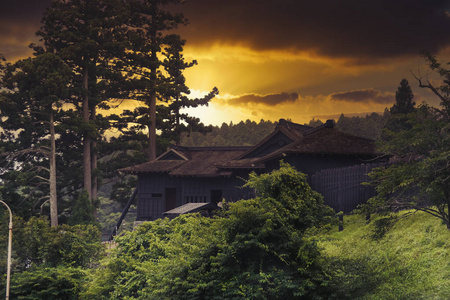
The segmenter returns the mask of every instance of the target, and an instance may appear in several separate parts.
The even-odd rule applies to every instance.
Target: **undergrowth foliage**
[[[92,283],[83,295],[86,299],[233,299],[239,298],[252,299],[299,299],[303,297],[319,297],[326,294],[329,278],[323,268],[324,260],[315,241],[306,233],[309,228],[329,223],[334,211],[324,205],[322,197],[311,189],[306,182],[306,176],[296,171],[287,164],[282,164],[281,168],[269,174],[259,175],[253,174],[246,185],[257,189],[259,197],[249,200],[244,200],[229,204],[228,210],[220,212],[215,218],[205,218],[198,215],[183,215],[173,220],[166,219],[145,223],[132,232],[117,239],[118,245],[113,255],[93,277]]]
[[[104,249],[100,241],[100,231],[96,225],[77,225],[73,226],[65,225],[50,227],[47,218],[43,217],[39,218],[33,217],[26,221],[17,216],[13,218],[13,230],[11,292],[11,299],[77,299],[86,278],[89,268],[96,264],[103,255]],[[8,227],[2,225],[7,223],[4,217],[0,229],[0,256],[6,258]],[[6,274],[6,260],[1,259],[0,264],[1,273]],[[0,293],[4,294],[5,280],[0,280]]]
[[[329,294],[331,299],[447,299],[450,292],[450,271],[448,267],[448,261],[450,257],[450,232],[442,225],[440,220],[422,212],[415,212],[411,210],[388,216],[373,216],[373,222],[367,224],[364,215],[355,215],[347,216],[345,230],[341,232],[335,231],[324,232],[316,236],[320,241],[318,245],[322,248],[322,254],[327,257],[328,264],[327,269],[332,279],[331,284],[334,295]],[[377,230],[389,227],[389,231]],[[377,232],[384,233],[374,236]]]

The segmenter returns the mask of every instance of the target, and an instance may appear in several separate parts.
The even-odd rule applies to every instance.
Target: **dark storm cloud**
[[[374,59],[398,56],[408,54],[416,55],[425,50],[434,53],[450,44],[450,18],[448,13],[450,9],[449,0],[379,0],[375,1],[345,0],[340,1],[332,0],[313,1],[291,0],[188,0],[181,9],[191,22],[183,31],[183,36],[192,44],[210,44],[214,42],[245,44],[257,50],[265,50],[288,49],[313,51],[323,56],[353,58],[356,62],[364,63]]]
[[[379,91],[374,89],[365,89],[363,90],[359,90],[344,92],[335,93],[330,95],[330,99],[337,101],[358,102],[371,102],[385,104],[392,103],[395,99],[394,95],[389,95],[383,94]]]
[[[355,59],[354,63],[372,63],[378,59],[408,55],[417,55],[424,50],[434,53],[450,45],[450,5],[448,0],[382,0],[372,1],[350,0],[324,0],[320,1],[288,0],[188,0],[176,10],[183,12],[190,20],[190,25],[182,29],[182,36],[187,40],[189,45],[210,45],[215,42],[219,42],[246,45],[256,50],[268,50],[287,49],[314,52],[323,56]],[[52,0],[11,0],[3,2],[0,11],[0,51],[16,55],[22,50],[17,50],[29,41],[39,27],[39,22],[45,9]]]
[[[32,51],[28,48],[28,44],[33,41],[37,41],[39,39],[35,36],[35,32],[40,28],[40,21],[45,10],[50,4],[52,0],[14,0],[12,1],[3,1],[1,5],[0,14],[0,52],[8,59],[13,59],[29,55]]]
[[[298,98],[298,93],[280,93],[278,94],[260,95],[252,94],[244,95],[239,97],[228,99],[228,103],[233,105],[246,104],[253,104],[257,103],[266,105],[270,106],[274,106],[280,104],[291,102],[295,102]]]
[[[51,4],[51,0],[13,0],[9,1],[2,1],[1,5],[0,16],[2,20],[6,19],[10,20],[19,21],[26,23],[31,21],[32,22],[39,22],[46,7],[47,7]]]

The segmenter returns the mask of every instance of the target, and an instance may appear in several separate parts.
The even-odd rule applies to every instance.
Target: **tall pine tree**
[[[2,111],[3,129],[7,131],[11,140],[15,145],[15,149],[8,155],[13,165],[11,171],[19,169],[24,172],[30,172],[34,175],[31,179],[42,179],[48,188],[50,207],[51,226],[58,226],[56,153],[55,112],[61,109],[62,105],[68,101],[71,70],[57,55],[50,53],[44,53],[35,57],[21,60],[9,66],[6,74],[3,79],[3,87],[9,90],[4,96],[4,101],[0,102],[0,110]],[[48,171],[48,176],[41,175],[41,170]],[[47,168],[43,160],[49,162]],[[47,194],[46,190],[43,194]]]
[[[392,107],[389,109],[390,114],[389,118],[385,126],[382,135],[382,139],[386,140],[392,139],[392,135],[394,135],[398,132],[402,130],[406,130],[411,128],[410,124],[408,124],[408,115],[416,111],[414,100],[413,102],[414,95],[410,86],[406,79],[402,79],[396,93],[396,100]]]
[[[169,12],[167,8],[168,4],[174,5],[183,2],[179,0],[155,0],[147,1],[131,0],[126,2],[129,14],[126,19],[127,35],[130,42],[130,47],[124,60],[121,70],[127,73],[130,79],[128,98],[136,100],[144,104],[131,111],[125,111],[119,125],[124,132],[129,129],[127,134],[137,136],[136,131],[148,130],[147,154],[150,161],[156,158],[157,150],[156,130],[161,129],[166,139],[177,141],[180,131],[187,128],[204,129],[199,120],[180,113],[180,109],[184,107],[195,107],[199,105],[206,105],[218,92],[215,87],[207,96],[201,99],[188,99],[189,90],[185,83],[184,70],[195,65],[195,61],[185,62],[182,53],[185,41],[171,32],[180,25],[184,25],[188,22],[182,14]],[[128,128],[129,123],[135,124]]]
[[[402,79],[396,93],[396,100],[394,104],[390,109],[390,113],[393,114],[407,114],[415,111],[415,102],[413,101],[414,95],[410,86],[407,79]]]
[[[96,178],[92,176],[96,167],[96,153],[95,144],[98,139],[97,112],[98,107],[107,108],[106,101],[113,96],[118,97],[118,88],[123,80],[122,73],[115,68],[115,62],[124,52],[126,41],[121,33],[123,20],[123,13],[120,0],[68,0],[66,1],[54,1],[43,17],[41,30],[37,34],[43,39],[45,51],[57,53],[73,70],[74,77],[73,81],[78,92],[72,97],[73,103],[82,116],[81,133],[80,141],[83,149],[83,175],[84,187],[87,191],[90,199],[95,199],[97,194]],[[44,51],[39,47],[35,47],[37,52]]]

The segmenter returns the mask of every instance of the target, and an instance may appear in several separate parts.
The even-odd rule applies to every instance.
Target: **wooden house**
[[[181,214],[196,211],[208,211],[223,199],[227,201],[234,201],[253,197],[255,193],[251,189],[241,187],[250,172],[264,173],[278,168],[280,160],[284,160],[298,170],[311,176],[322,169],[349,167],[377,158],[374,141],[343,133],[334,128],[334,121],[330,120],[320,127],[313,128],[308,126],[297,124],[281,119],[272,133],[254,147],[190,147],[174,146],[153,161],[123,169],[122,172],[138,175],[138,183],[137,220],[152,220],[166,216],[172,217]]]

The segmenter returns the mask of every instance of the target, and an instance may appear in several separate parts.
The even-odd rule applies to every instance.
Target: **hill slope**
[[[345,289],[349,298],[356,299],[450,299],[450,231],[442,224],[440,220],[422,212],[419,212],[407,218],[400,218],[392,228],[382,237],[378,239],[371,238],[374,232],[374,219],[370,224],[366,224],[364,217],[356,215],[346,217],[343,232],[332,231],[321,235],[319,245],[330,259],[331,264],[336,263],[333,267],[335,277],[342,283],[339,287]]]

